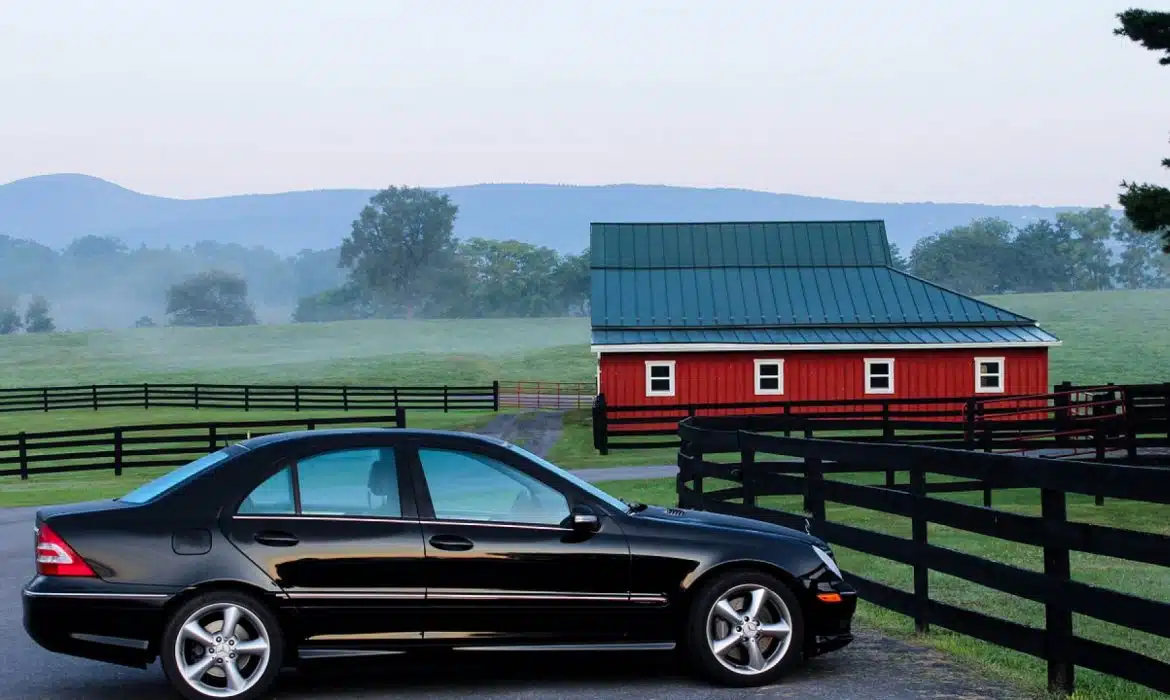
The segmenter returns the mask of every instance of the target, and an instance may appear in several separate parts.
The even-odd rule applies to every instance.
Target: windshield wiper
[[[648,508],[647,504],[635,501],[625,501],[623,498],[623,502],[629,507],[629,512],[639,512],[644,510]]]

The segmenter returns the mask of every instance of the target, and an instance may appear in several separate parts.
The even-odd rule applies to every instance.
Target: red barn
[[[1049,348],[1061,342],[1027,318],[894,269],[883,221],[845,222],[624,224],[591,225],[592,350],[598,356],[598,388],[610,406],[630,406],[883,398],[964,397],[1047,393]]]

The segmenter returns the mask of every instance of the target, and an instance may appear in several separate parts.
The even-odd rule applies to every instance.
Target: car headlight
[[[841,570],[830,553],[818,547],[812,547],[812,548],[816,554],[826,566],[831,571],[839,578],[843,580],[843,575]]]

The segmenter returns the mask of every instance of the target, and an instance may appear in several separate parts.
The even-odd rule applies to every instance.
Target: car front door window
[[[437,519],[546,525],[563,525],[570,514],[569,502],[563,494],[520,470],[486,456],[460,451],[437,449],[419,449],[419,458]]]

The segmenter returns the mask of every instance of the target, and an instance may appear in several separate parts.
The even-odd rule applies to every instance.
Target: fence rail
[[[1073,628],[1073,613],[1132,630],[1170,639],[1170,604],[1073,580],[1069,552],[1074,551],[1170,568],[1170,536],[1068,520],[1067,494],[1086,494],[1152,504],[1170,504],[1170,470],[963,451],[924,445],[884,444],[769,435],[758,432],[752,418],[693,418],[682,421],[677,488],[679,506],[739,515],[802,529],[808,524],[812,533],[831,543],[913,568],[913,587],[908,591],[867,578],[856,570],[845,574],[864,600],[913,618],[922,633],[933,624],[1047,661],[1049,689],[1071,695],[1075,687],[1074,668],[1080,666],[1170,693],[1170,664],[1143,653],[1144,647],[1126,648],[1076,635]],[[936,600],[931,594],[929,573],[941,573],[1045,606],[1041,628]],[[936,524],[1010,543],[1043,548],[1043,571],[1030,570],[930,543],[927,524]],[[1039,490],[1039,515],[1000,511],[930,496],[937,492],[987,488]],[[843,505],[910,524],[911,537],[904,538],[828,518],[826,504]],[[833,478],[846,473],[907,472],[909,485],[900,489]],[[800,514],[760,504],[760,500],[778,496],[804,497]],[[704,479],[728,480],[735,486],[704,491]],[[712,462],[707,457],[732,454],[735,463]],[[929,482],[929,474],[957,481]]]
[[[337,410],[388,411],[400,408],[415,410],[499,410],[500,382],[484,386],[420,386],[398,387],[334,385],[255,385],[146,383],[129,385],[100,384],[25,388],[0,388],[0,412],[40,411],[115,408],[169,408],[304,411]]]
[[[399,407],[389,414],[374,416],[319,417],[286,420],[153,424],[29,433],[0,436],[0,477],[18,476],[23,480],[39,474],[109,470],[119,477],[125,469],[152,467],[177,467],[232,442],[291,429],[313,430],[318,428],[348,426],[406,427],[406,409]]]
[[[747,416],[768,421],[768,431],[827,436],[846,434],[854,441],[906,442],[989,451],[1050,451],[1066,458],[1090,454],[1097,460],[1124,459],[1133,464],[1144,460],[1144,448],[1170,446],[1170,384],[1077,387],[1067,382],[1057,386],[1052,394],[1019,396],[927,397],[911,398],[637,406],[610,406],[602,393],[593,402],[594,447],[603,455],[614,449],[678,448],[678,422],[695,416]]]

